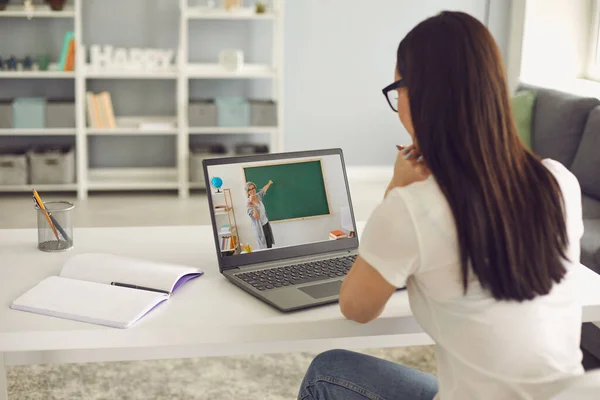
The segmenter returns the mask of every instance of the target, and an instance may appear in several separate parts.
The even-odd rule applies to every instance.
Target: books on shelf
[[[330,232],[329,237],[332,240],[336,240],[348,238],[348,234],[345,232],[341,230],[335,230]]]
[[[105,91],[98,94],[95,94],[91,92],[87,92],[86,98],[88,119],[88,127],[99,129],[113,129],[117,127],[111,96],[109,92]]]
[[[221,250],[224,252],[230,251],[234,251],[237,247],[237,243],[236,236],[231,235],[233,236],[223,236],[221,239]]]
[[[194,268],[106,254],[80,254],[69,259],[64,265],[59,275],[46,278],[11,303],[10,309],[118,328],[128,328],[163,302],[169,299],[178,288],[188,281],[202,275],[201,271]]]
[[[75,67],[75,49],[76,45],[75,36],[74,32],[70,31],[65,33],[63,40],[63,44],[59,61],[58,66],[58,71],[73,71]]]

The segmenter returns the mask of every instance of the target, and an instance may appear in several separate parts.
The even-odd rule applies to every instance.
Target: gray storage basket
[[[274,101],[256,100],[250,100],[251,116],[251,125],[260,127],[265,126],[271,127],[272,126],[277,126],[277,105]]]
[[[213,127],[217,126],[217,108],[216,104],[212,101],[193,101],[189,103],[188,112],[188,119],[190,127]]]
[[[13,111],[11,102],[0,102],[0,129],[9,129],[13,127]]]
[[[75,156],[72,148],[67,150],[55,150],[42,152],[36,151],[28,152],[31,171],[31,184],[69,184],[75,182]]]
[[[28,168],[26,155],[0,155],[0,185],[27,185]]]
[[[47,103],[46,114],[46,128],[76,128],[75,115],[75,102],[66,102],[52,101]]]

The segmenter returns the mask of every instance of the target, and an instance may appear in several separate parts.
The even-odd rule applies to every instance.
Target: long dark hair
[[[415,136],[420,150],[447,200],[454,216],[458,238],[464,291],[467,292],[469,268],[475,273],[482,287],[490,291],[495,299],[524,301],[549,292],[554,282],[560,282],[566,272],[562,262],[568,242],[563,198],[557,181],[536,156],[526,148],[518,136],[512,114],[507,83],[498,47],[487,28],[473,17],[461,12],[443,12],[420,23],[400,43],[397,54],[397,68],[407,87]]]

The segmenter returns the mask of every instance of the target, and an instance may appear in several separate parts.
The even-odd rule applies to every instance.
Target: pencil
[[[59,234],[50,217],[49,213],[47,212],[45,207],[38,193],[34,188],[33,190],[33,194],[37,202],[37,203],[42,211],[45,211],[44,214],[57,240],[61,241],[60,240]]]

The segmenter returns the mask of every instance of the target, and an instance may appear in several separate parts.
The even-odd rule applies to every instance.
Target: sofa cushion
[[[534,90],[522,90],[514,94],[511,99],[512,110],[517,130],[519,135],[526,146],[531,149],[531,132],[532,126],[533,108],[535,101],[536,94]]]
[[[591,269],[600,274],[600,219],[584,219],[584,235],[581,241],[581,263]]]
[[[584,219],[600,219],[600,201],[588,196],[584,194],[582,197],[582,211]]]
[[[587,123],[584,130],[579,147],[577,151],[570,170],[575,174],[579,181],[583,192],[588,195],[600,200],[600,107],[596,107],[590,112]]]
[[[543,158],[551,158],[570,168],[578,148],[587,120],[589,112],[600,104],[600,100],[593,98],[585,98],[548,89],[538,89],[534,109],[532,132],[532,147],[534,152]]]

